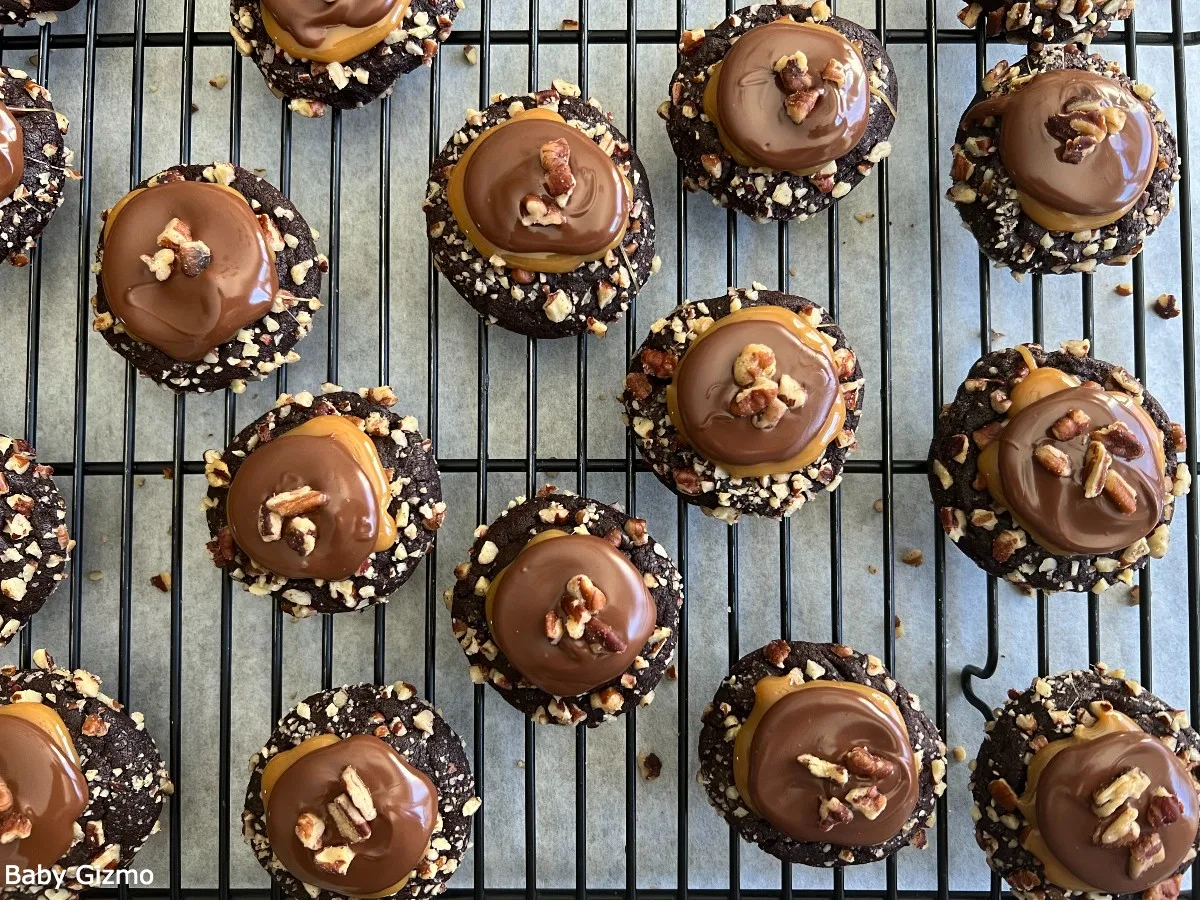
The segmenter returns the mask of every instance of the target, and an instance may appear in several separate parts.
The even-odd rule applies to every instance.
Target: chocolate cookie
[[[340,900],[345,897],[429,897],[442,893],[470,844],[471,818],[481,805],[462,740],[411,684],[399,681],[392,685],[357,684],[314,694],[286,714],[264,748],[250,758],[251,774],[242,818],[244,834],[260,864],[285,893],[296,900]]]
[[[282,365],[300,358],[291,348],[310,331],[327,260],[316,249],[313,231],[291,202],[269,183],[245,169],[229,163],[175,166],[147,179],[106,212],[98,243],[93,328],[142,375],[176,392],[206,392],[230,387],[236,392],[244,391],[245,381],[262,379]]]
[[[929,483],[943,528],[960,549],[986,571],[1030,589],[1102,592],[1118,581],[1131,585],[1136,570],[1167,553],[1174,500],[1190,490],[1190,470],[1177,462],[1177,453],[1186,443],[1182,427],[1169,421],[1161,406],[1126,369],[1088,356],[1088,341],[1065,342],[1063,351],[1047,352],[1034,343],[990,353],[975,363],[953,402],[940,412],[929,454]]]
[[[579,87],[556,79],[551,89],[523,97],[499,96],[484,112],[470,111],[465,126],[453,134],[432,165],[424,207],[431,251],[438,269],[487,322],[537,338],[566,337],[588,331],[602,337],[661,263],[654,252],[655,232],[652,201],[647,173],[628,142],[595,100],[581,100]]]
[[[455,18],[465,4],[464,0],[231,0],[232,36],[239,53],[254,59],[274,94],[290,99],[289,109],[307,117],[320,117],[329,106],[339,109],[356,109],[391,93],[396,79],[422,65],[430,66],[441,45],[448,38]]]
[[[257,595],[275,594],[282,609],[294,617],[361,610],[382,602],[406,581],[432,546],[446,514],[437,464],[415,418],[390,412],[397,396],[386,386],[348,392],[331,385],[334,391],[316,398],[307,392],[281,395],[274,408],[241,431],[224,452],[205,451],[205,472],[210,487],[204,502],[211,538],[207,546],[215,563]]]
[[[859,422],[864,383],[862,369],[842,332],[827,312],[806,299],[756,287],[750,290],[731,289],[725,297],[686,303],[655,323],[628,368],[622,400],[639,449],[661,482],[688,502],[699,505],[707,513],[731,523],[744,513],[779,518],[790,515],[822,491],[837,489],[846,455],[857,446],[855,431]]]
[[[101,680],[86,671],[57,668],[45,649],[32,654],[37,669],[0,668],[0,811],[0,868],[7,873],[14,866],[30,882],[5,880],[4,897],[25,900],[48,897],[75,898],[90,884],[85,873],[127,869],[148,837],[157,831],[164,799],[173,793],[173,785],[140,713],[126,714],[118,703],[100,692]],[[64,878],[63,890],[50,890],[32,880],[40,866]]]
[[[775,640],[736,662],[702,715],[699,777],[713,806],[741,836],[781,860],[815,866],[844,866],[878,861],[910,844],[922,849],[926,843],[925,828],[933,825],[935,799],[945,791],[945,747],[934,725],[922,711],[918,699],[892,678],[879,659],[841,645]]]
[[[1134,84],[1115,63],[1071,46],[1036,49],[1014,65],[1002,60],[985,76],[982,89],[962,119],[953,149],[952,184],[948,194],[987,257],[1016,274],[1094,272],[1098,264],[1125,265],[1142,251],[1144,239],[1155,230],[1173,207],[1172,189],[1180,174],[1176,140],[1148,85]]]
[[[34,20],[40,25],[57,21],[56,13],[74,7],[80,0],[0,0],[0,28],[8,24],[22,25]]]
[[[64,201],[65,182],[80,178],[72,167],[73,153],[64,143],[69,121],[53,107],[50,92],[22,70],[0,66],[0,248],[13,266],[22,267],[29,264],[28,252],[34,248],[38,236]],[[11,13],[0,0],[0,23]]]
[[[1035,0],[1029,3],[1017,0],[962,0],[967,5],[957,14],[960,21],[969,28],[974,28],[981,20],[985,22],[987,34],[992,37],[1003,35],[1008,40],[1023,43],[1063,44],[1073,42],[1088,44],[1093,37],[1105,37],[1113,23],[1127,19],[1133,11],[1137,0]]]
[[[492,524],[478,528],[469,561],[455,568],[456,583],[450,594],[453,631],[470,662],[473,683],[490,682],[506,701],[539,724],[586,725],[592,728],[637,706],[648,706],[676,648],[679,609],[683,602],[681,576],[664,548],[647,533],[645,520],[630,517],[614,507],[547,486],[533,500],[516,499]]]
[[[53,468],[37,464],[35,451],[26,441],[0,435],[0,496],[5,501],[0,507],[0,648],[10,642],[67,576],[67,566],[76,542],[68,536],[65,504],[52,479]]]
[[[893,65],[874,34],[858,24],[832,15],[827,2],[780,0],[738,10],[712,29],[696,28],[684,31],[680,42],[681,62],[670,82],[670,98],[658,107],[676,155],[683,164],[685,188],[710,192],[720,205],[731,207],[757,220],[805,220],[845,196],[892,152],[888,139],[896,118],[898,87]]]
[[[1049,897],[1104,896],[1117,900],[1171,900],[1179,895],[1181,879],[1200,847],[1197,836],[1198,786],[1192,773],[1200,758],[1200,736],[1188,726],[1187,713],[1174,709],[1120,672],[1097,664],[1094,671],[1073,671],[1034,680],[1026,691],[1009,690],[1009,700],[988,725],[971,777],[976,838],[992,869],[1004,877],[1020,900]]]

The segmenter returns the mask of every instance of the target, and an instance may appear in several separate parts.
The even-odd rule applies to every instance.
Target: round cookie
[[[683,165],[685,188],[710,192],[717,202],[759,220],[804,220],[835,203],[860,183],[892,150],[887,139],[895,122],[898,93],[897,79],[892,63],[876,37],[861,25],[830,14],[828,4],[804,0],[797,3],[780,1],[739,9],[709,31],[699,27],[684,31],[680,40],[681,63],[670,81],[670,98],[659,106],[675,153]],[[743,77],[725,80],[719,74],[731,64]],[[781,64],[800,51],[787,68]]]
[[[327,260],[317,251],[312,230],[290,201],[264,179],[232,163],[176,166],[150,177],[105,213],[98,243],[93,328],[144,376],[178,393],[215,391],[230,387],[240,393],[247,380],[260,380],[284,364],[300,358],[291,348],[310,331]],[[181,307],[180,294],[192,302]]]
[[[1172,708],[1122,673],[1097,664],[1092,671],[1074,671],[1035,679],[1026,691],[1009,690],[1009,700],[988,724],[971,776],[976,839],[992,869],[1007,880],[1017,898],[1105,896],[1117,900],[1168,900],[1179,896],[1181,879],[1200,847],[1197,832],[1197,784],[1191,772],[1200,760],[1200,736],[1188,726],[1187,713]]]
[[[967,28],[974,28],[982,20],[990,37],[1004,36],[1007,40],[1023,43],[1039,43],[1062,44],[1073,42],[1090,43],[1093,37],[1105,37],[1113,23],[1127,19],[1134,9],[1137,0],[1108,0],[1102,3],[1084,0],[1035,4],[1018,0],[962,0],[966,5],[958,14],[959,19]]]
[[[1035,343],[993,352],[976,362],[954,399],[939,414],[929,455],[929,483],[942,525],[951,540],[981,568],[1025,588],[1101,592],[1118,581],[1131,585],[1135,571],[1167,552],[1174,500],[1190,490],[1190,470],[1177,462],[1177,451],[1186,445],[1182,427],[1169,421],[1160,404],[1124,368],[1089,357],[1087,341],[1066,342],[1062,351],[1047,352]],[[1004,501],[997,499],[993,478]]]
[[[74,153],[65,144],[68,122],[65,116],[55,110],[49,91],[22,70],[0,66],[0,246],[9,263],[19,268],[30,263],[28,253],[36,246],[36,239],[65,200],[65,183],[80,177],[72,167]],[[0,22],[10,13],[0,0]]]
[[[333,391],[315,399],[309,392],[281,395],[272,409],[242,430],[225,451],[207,450],[204,469],[210,487],[204,502],[211,539],[207,545],[214,562],[256,595],[275,595],[282,609],[295,617],[360,610],[383,601],[410,578],[418,563],[431,549],[446,514],[437,464],[415,418],[390,412],[397,396],[386,386],[351,392],[332,386]]]
[[[57,21],[56,13],[74,7],[80,0],[0,0],[0,28],[10,24],[24,25],[31,21],[35,21],[40,25]]]
[[[595,726],[636,706],[648,706],[676,648],[679,609],[683,602],[681,576],[664,548],[647,533],[645,520],[630,517],[617,508],[545,485],[532,500],[516,499],[492,524],[478,528],[469,561],[455,567],[456,583],[450,593],[453,632],[470,661],[472,682],[490,682],[507,702],[540,724]]]
[[[27,441],[0,435],[0,497],[4,502],[0,507],[0,648],[10,642],[67,576],[67,566],[76,543],[67,533],[65,503],[52,478],[53,468],[37,464],[35,451]]]
[[[289,99],[289,109],[308,117],[321,117],[327,108],[356,109],[391,93],[398,78],[422,65],[430,67],[466,0],[243,0],[230,0],[233,41],[241,55],[253,58],[275,95]]]
[[[731,289],[725,297],[685,303],[651,326],[649,335],[629,363],[622,400],[640,451],[661,482],[688,502],[731,524],[743,513],[779,518],[790,515],[822,491],[837,489],[846,455],[857,446],[855,431],[859,424],[864,383],[862,370],[842,331],[826,311],[806,299],[756,287],[750,290]],[[783,354],[787,371],[770,372],[762,394],[753,374],[739,373],[731,366],[752,343]],[[703,356],[695,355],[696,366],[705,365],[692,379],[689,359],[697,347],[708,348]],[[715,324],[721,339],[708,344],[708,335]],[[678,382],[697,386],[695,390],[676,390]]]
[[[926,843],[925,829],[933,825],[935,799],[945,791],[945,747],[932,721],[921,711],[919,700],[891,677],[879,659],[842,645],[776,640],[736,661],[703,714],[699,743],[700,779],[713,806],[741,837],[781,860],[815,866],[841,866],[875,862],[910,844],[922,849]]]
[[[140,713],[126,714],[118,703],[100,692],[101,680],[87,671],[59,669],[45,649],[34,652],[35,669],[0,668],[0,777],[11,808],[0,819],[0,867],[15,866],[32,878],[39,865],[64,878],[63,890],[51,892],[55,897],[75,899],[91,884],[78,870],[128,869],[148,837],[157,831],[163,802],[175,789]],[[31,900],[47,896],[46,885],[8,883],[4,897]]]
[[[1172,187],[1180,178],[1176,138],[1148,88],[1133,83],[1114,62],[1081,52],[1073,46],[1036,49],[1014,65],[1002,60],[984,77],[983,88],[963,117],[953,146],[950,197],[984,254],[1015,274],[1093,272],[1099,264],[1125,265],[1141,252],[1145,238],[1155,231],[1174,206]]]
[[[432,165],[424,206],[433,261],[459,294],[490,323],[536,338],[558,338],[589,332],[602,337],[661,263],[655,252],[655,227],[648,175],[628,141],[594,100],[583,101],[579,87],[556,79],[554,87],[529,96],[499,96],[484,112],[470,111],[465,125],[453,134]]]
[[[399,681],[391,685],[356,684],[311,695],[284,716],[266,745],[250,759],[251,772],[242,819],[243,832],[258,861],[287,896],[300,900],[339,900],[345,896],[428,897],[442,893],[470,844],[471,818],[481,805],[462,740],[411,684]]]

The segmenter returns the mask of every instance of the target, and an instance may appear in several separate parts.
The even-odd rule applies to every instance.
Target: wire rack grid
[[[82,100],[73,139],[82,180],[77,213],[73,435],[69,455],[51,461],[68,492],[72,530],[82,543],[99,537],[84,525],[90,485],[104,479],[118,484],[120,520],[110,524],[119,541],[116,697],[128,705],[133,687],[137,482],[171,467],[167,673],[165,732],[157,734],[179,789],[173,805],[191,803],[185,771],[185,560],[197,555],[197,534],[184,535],[186,488],[202,480],[203,464],[188,448],[189,398],[175,398],[169,408],[170,455],[145,460],[138,452],[140,402],[136,374],[125,371],[119,459],[89,456],[90,266],[99,202],[93,191],[96,159],[97,55],[102,51],[127,53],[131,72],[128,182],[143,178],[147,52],[178,50],[178,157],[192,160],[194,86],[199,50],[228,53],[229,156],[238,163],[243,150],[243,79],[259,77],[236,53],[227,32],[197,29],[196,0],[184,0],[180,29],[149,31],[148,0],[131,0],[130,30],[100,30],[102,0],[83,0],[81,31],[9,31],[0,42],[5,61],[35,53],[38,81],[53,86],[61,66],[81,67]],[[536,728],[524,723],[524,798],[523,837],[524,884],[496,885],[486,874],[487,846],[502,833],[485,815],[477,818],[472,873],[451,883],[451,897],[695,897],[999,896],[998,881],[951,889],[948,826],[968,827],[942,796],[934,832],[935,884],[930,890],[902,889],[896,863],[890,860],[880,891],[849,890],[842,872],[833,872],[825,889],[794,889],[789,866],[782,867],[778,889],[742,889],[740,842],[730,833],[727,888],[691,888],[696,861],[689,852],[695,738],[694,710],[713,687],[689,681],[689,648],[699,633],[684,606],[679,647],[677,781],[675,887],[646,887],[639,878],[639,853],[663,852],[639,826],[638,713],[628,715],[624,735],[624,887],[598,889],[588,883],[589,734],[574,733],[574,780],[564,795],[539,795]],[[652,479],[629,442],[621,456],[589,454],[589,340],[576,342],[577,435],[573,457],[539,455],[538,342],[528,341],[524,364],[526,454],[493,456],[489,439],[491,333],[481,322],[475,333],[475,445],[473,454],[442,457],[443,473],[472,481],[475,521],[486,521],[495,508],[491,475],[508,474],[532,493],[547,474],[572,475],[581,494],[598,478],[623,480],[625,506],[636,511],[639,480]],[[486,105],[492,90],[489,65],[494,49],[525,48],[529,86],[541,86],[540,47],[575,47],[580,85],[587,96],[595,47],[624,54],[626,131],[636,147],[640,105],[657,104],[663,85],[639,82],[639,47],[674,45],[680,28],[698,24],[687,0],[675,0],[675,27],[638,28],[651,0],[625,0],[623,28],[592,20],[590,0],[580,0],[574,29],[566,30],[529,0],[527,29],[492,28],[494,0],[476,0],[479,22],[454,31],[449,47],[479,47],[479,105]],[[948,291],[942,264],[943,119],[959,110],[940,110],[939,55],[948,46],[974,45],[979,77],[986,70],[989,50],[985,37],[947,24],[936,0],[924,0],[925,27],[890,28],[888,0],[875,0],[874,26],[886,47],[920,47],[925,54],[925,85],[905,86],[905,103],[925,103],[928,133],[929,321],[931,419],[958,371],[943,372],[943,299]],[[231,855],[244,852],[235,830],[241,785],[234,780],[235,632],[239,623],[232,584],[221,582],[216,708],[216,869],[200,884],[185,883],[183,859],[190,841],[181,814],[167,816],[167,874],[153,890],[121,889],[118,894],[265,897],[267,890],[234,885]],[[896,663],[896,525],[892,500],[895,476],[924,474],[925,461],[893,453],[893,243],[889,162],[860,191],[877,191],[879,312],[877,385],[881,431],[877,458],[851,458],[847,473],[877,479],[884,506],[880,527],[883,594],[878,633],[886,665]],[[1189,161],[1187,48],[1200,43],[1200,34],[1185,30],[1185,0],[1169,0],[1169,30],[1139,31],[1134,18],[1102,43],[1124,45],[1127,69],[1136,77],[1139,47],[1170,48],[1175,76],[1175,103],[1169,111],[1180,137],[1184,176],[1179,186],[1180,259],[1185,335],[1194,335],[1192,189]],[[330,257],[324,375],[335,383],[342,368],[342,195],[347,153],[343,115],[333,111],[329,123],[328,231],[322,238]],[[377,290],[380,322],[393,318],[393,218],[389,213],[400,163],[393,151],[393,97],[373,108],[344,114],[378,118]],[[574,802],[575,888],[539,889],[538,805]],[[439,352],[443,304],[460,302],[432,276],[426,280],[427,359],[410,370],[428,382],[424,428],[438,447],[444,392]],[[38,252],[29,267],[23,431],[36,444],[39,428],[44,254]],[[933,539],[934,720],[945,733],[953,675],[948,666],[946,548],[940,533]],[[425,695],[439,700],[437,659],[442,632],[438,555],[455,553],[443,546],[416,577],[424,596],[423,658],[411,668],[423,674]],[[1200,715],[1200,543],[1194,528],[1186,533],[1190,710]],[[844,637],[843,504],[835,493],[828,502],[828,611],[833,641]],[[742,531],[726,533],[728,661],[743,651],[740,600],[756,583],[740,567]],[[962,693],[987,717],[991,708],[975,693],[975,681],[996,674],[1000,656],[998,583],[987,579],[987,658],[962,670]],[[793,522],[783,522],[778,531],[779,632],[787,638],[793,630]],[[264,735],[285,708],[285,621],[276,609],[270,625],[270,722],[261,722]],[[78,571],[65,588],[67,665],[84,665],[84,580]],[[487,797],[488,713],[484,687],[475,687],[468,740],[482,796]],[[827,215],[827,305],[837,317],[845,278],[836,206]],[[388,652],[388,609],[377,607],[370,646],[355,649],[369,656],[376,681],[396,676]],[[1141,681],[1153,686],[1151,572],[1140,577]],[[443,135],[443,61],[437,60],[428,84],[429,159],[438,152]],[[764,279],[762,272],[739,272],[739,236],[752,227],[728,214],[725,235],[728,285]],[[293,132],[305,124],[280,111],[278,183],[286,194],[293,186]],[[978,259],[980,351],[991,349],[993,285],[988,264]],[[1195,342],[1185,338],[1183,389],[1186,431],[1197,435]],[[697,513],[678,500],[674,550],[686,580]],[[1037,670],[1050,669],[1051,613],[1045,596],[1036,596]],[[689,197],[679,191],[674,206],[675,259],[687,261],[690,237]],[[335,620],[320,622],[320,686],[335,681]],[[792,226],[778,225],[775,281],[782,290],[791,286]],[[1145,303],[1137,303],[1132,319],[1136,374],[1145,379],[1148,365]],[[379,329],[378,378],[385,383],[403,354],[386,327]],[[250,418],[231,392],[222,399],[220,444]],[[1099,658],[1101,617],[1098,597],[1087,599],[1089,657]],[[1032,338],[1043,338],[1045,293],[1041,279],[1032,280]],[[1083,334],[1091,338],[1095,322],[1093,282],[1082,279]],[[689,296],[689,265],[681,264],[658,275],[673,282],[677,300]],[[28,666],[41,634],[37,621],[21,635],[17,657]],[[629,312],[624,351],[631,355],[648,320]],[[1135,297],[1144,298],[1146,273],[1141,259],[1132,267]],[[290,387],[286,367],[274,379],[278,393]],[[1195,522],[1197,494],[1186,501],[1187,522]],[[1187,465],[1196,471],[1196,441],[1187,450]]]

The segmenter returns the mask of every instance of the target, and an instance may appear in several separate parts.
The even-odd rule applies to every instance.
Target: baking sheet
[[[428,427],[428,277],[421,201],[430,144],[430,74],[421,70],[400,82],[391,106],[389,318],[379,322],[380,105],[341,117],[341,205],[330,206],[332,120],[291,119],[291,197],[328,244],[331,216],[340,221],[340,290],[335,308],[325,308],[287,375],[290,390],[314,389],[330,378],[349,388],[380,382],[379,331],[389,331],[389,377],[403,407]],[[638,476],[634,498],[656,538],[673,551],[686,526],[688,595],[688,759],[678,760],[680,683],[664,681],[654,705],[636,715],[636,749],[661,757],[664,774],[652,783],[636,778],[637,886],[676,887],[678,791],[687,792],[689,883],[694,889],[728,886],[728,832],[694,780],[696,723],[729,661],[727,528],[691,510],[681,524],[673,498],[648,474]],[[637,335],[678,302],[680,264],[692,299],[721,293],[728,279],[726,216],[700,195],[687,201],[687,245],[677,243],[676,164],[656,111],[675,62],[673,45],[642,43],[637,47],[636,122],[630,122],[627,45],[591,42],[587,85],[635,140],[654,187],[662,271],[640,295],[635,317],[588,344],[586,450],[590,457],[622,458],[626,447],[617,407],[628,327]],[[75,333],[79,300],[80,192],[76,184],[43,238],[35,443],[43,461],[71,461],[76,427],[85,427],[88,462],[121,461],[125,403],[136,404],[136,459],[161,462],[173,456],[173,399],[146,382],[126,397],[126,363],[89,331]],[[936,404],[932,383],[930,217],[925,45],[890,47],[902,90],[890,171],[892,450],[896,460],[923,460]],[[184,487],[182,772],[168,816],[182,816],[182,884],[196,889],[217,887],[221,582],[204,549],[203,477],[188,476]],[[830,284],[826,216],[789,228],[790,290],[825,303],[839,289],[842,320],[870,381],[858,460],[881,455],[879,228],[879,177],[873,176],[839,206],[840,283]],[[98,214],[138,179],[180,160],[181,48],[146,50],[141,166],[130,163],[131,48],[97,49],[90,233],[82,245],[90,254]],[[130,697],[166,755],[169,730],[169,597],[149,585],[153,574],[170,568],[172,482],[151,472],[135,486]],[[281,105],[229,46],[195,49],[190,160],[236,157],[278,184],[281,170]],[[270,734],[271,606],[234,586],[233,600],[230,878],[234,887],[265,887],[269,882],[238,835],[247,759]],[[894,551],[924,550],[920,568],[894,562],[894,598],[904,635],[896,640],[896,674],[934,709],[935,525],[923,474],[897,474],[893,482]],[[120,476],[89,475],[74,576],[82,579],[82,663],[116,689],[122,505]],[[486,886],[519,888],[525,881],[525,752],[523,719],[486,691]],[[884,491],[878,474],[848,474],[841,490],[844,639],[879,654],[885,637],[882,517],[872,506]],[[443,281],[437,299],[437,451],[444,460],[475,457],[480,423],[476,316]],[[1096,355],[1133,367],[1133,318],[1145,314],[1148,384],[1174,418],[1183,419],[1184,319],[1163,322],[1112,290],[1132,272],[1105,268],[1093,279]],[[598,889],[626,884],[625,718],[587,734],[587,884]],[[536,849],[539,887],[573,887],[576,882],[575,736],[564,729],[536,730]],[[983,718],[961,695],[959,670],[987,659],[986,579],[950,545],[946,549],[948,745],[977,749]],[[941,201],[943,396],[948,399],[980,349],[979,255],[951,206]],[[1177,706],[1186,706],[1189,673],[1200,661],[1187,641],[1186,507],[1178,505],[1172,553],[1152,566],[1154,690]],[[791,522],[792,635],[821,641],[831,636],[829,510],[825,499],[806,508]],[[779,636],[779,530],[773,523],[740,525],[739,638],[742,653]],[[561,340],[536,346],[536,452],[540,458],[577,457],[577,343]],[[489,331],[488,449],[493,458],[525,457],[527,343],[521,336]],[[525,46],[499,45],[472,67],[457,46],[446,47],[440,65],[440,144],[480,100],[480,78],[487,65],[493,92],[527,90],[530,64]],[[523,473],[490,474],[481,517],[475,473],[444,475],[449,512],[436,555],[436,590],[447,587],[476,526],[526,489]],[[30,270],[0,273],[9,344],[0,357],[0,431],[24,433]],[[1036,602],[1003,584],[999,588],[999,671],[977,691],[992,704],[1037,671]],[[392,599],[387,614],[387,676],[424,683],[425,568]],[[439,598],[435,603],[436,702],[473,751],[473,690]],[[966,763],[951,763],[947,829],[951,888],[985,890],[989,875],[971,834]],[[939,152],[943,155],[976,81],[974,43],[939,46]],[[1102,659],[1139,677],[1139,612],[1121,588],[1100,597]],[[284,621],[284,707],[320,688],[320,623]],[[1051,668],[1087,664],[1086,597],[1063,595],[1046,602]],[[998,346],[1033,338],[1031,284],[991,274],[991,313]],[[371,679],[374,615],[336,617],[333,673],[337,682]],[[1146,303],[1162,292],[1193,296],[1181,281],[1178,209],[1145,250]],[[1063,276],[1045,281],[1045,343],[1078,337],[1083,329],[1083,279]],[[778,228],[737,225],[737,280],[778,286]],[[49,58],[49,87],[72,123],[71,146],[80,147],[84,50],[58,49]],[[186,400],[185,457],[224,443],[224,396]],[[1176,123],[1172,48],[1142,46],[1137,71]],[[62,588],[33,622],[32,642],[67,658],[69,588]],[[899,853],[900,888],[922,891],[936,886],[935,834],[928,850]],[[581,79],[577,46],[543,43],[537,65],[541,81]],[[781,866],[752,846],[742,846],[742,887],[777,889]],[[236,398],[238,428],[271,406],[277,384],[272,378]],[[585,18],[592,29],[626,29],[625,0],[591,0]],[[184,15],[179,0],[150,0],[147,19],[150,32],[180,31]],[[925,0],[889,0],[888,28],[924,29]],[[98,9],[100,33],[131,31],[134,3],[109,0]],[[530,3],[492,0],[492,28],[526,30]],[[675,3],[637,2],[640,29],[676,29]],[[197,0],[196,31],[224,32],[229,24],[225,0]],[[137,859],[167,884],[169,838],[165,827]],[[624,476],[593,472],[585,490],[605,502],[624,502]],[[1137,19],[1141,31],[1170,30],[1168,0],[1142,0]],[[541,2],[541,27],[585,17],[574,1]],[[882,864],[847,870],[847,888],[880,889],[886,876]],[[725,11],[721,2],[688,2],[686,25],[707,24]],[[74,409],[77,339],[86,353],[86,411]],[[875,2],[839,0],[838,13],[874,24]],[[828,889],[830,873],[792,867],[796,887]],[[80,33],[86,22],[83,6],[62,15],[53,33]],[[537,480],[579,488],[570,462]],[[341,322],[336,372],[327,351],[333,311]],[[472,852],[450,886],[468,889],[476,870]],[[218,90],[207,81],[241,67],[240,105],[235,81]],[[481,0],[470,0],[459,27],[478,29]],[[7,50],[2,62],[36,71],[27,51]],[[958,2],[938,2],[941,27],[954,28]],[[231,147],[231,109],[236,111],[241,146]],[[1190,91],[1192,121],[1200,117],[1200,91]],[[0,653],[0,664],[17,661],[16,644]],[[1196,4],[1187,4],[1190,29],[1200,27]],[[1189,71],[1200,67],[1200,50],[1187,50]],[[990,47],[991,61],[1019,50]],[[1123,61],[1122,44],[1100,50]],[[947,185],[938,159],[938,194]]]

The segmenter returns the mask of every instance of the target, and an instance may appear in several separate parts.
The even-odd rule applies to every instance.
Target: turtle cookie
[[[500,97],[482,112],[470,111],[465,125],[454,133],[432,165],[424,206],[433,261],[459,294],[490,323],[536,338],[564,337],[589,332],[602,337],[661,263],[654,254],[655,232],[651,195],[646,171],[627,140],[595,101],[583,101],[578,87],[556,80],[552,89],[521,97]]]
[[[65,183],[80,177],[72,168],[73,152],[64,144],[69,122],[55,110],[49,90],[34,81],[22,70],[0,66],[0,250],[12,265],[22,267],[31,262],[28,253],[36,246],[36,240],[65,199]],[[0,0],[0,32],[7,12],[4,3]]]
[[[945,748],[934,725],[920,709],[918,698],[896,682],[877,658],[841,645],[776,640],[737,661],[704,712],[699,742],[700,774],[710,802],[741,837],[781,860],[815,866],[846,866],[879,861],[908,845],[925,847],[925,828],[933,826],[935,799],[945,791]]]
[[[0,0],[0,28],[9,25],[24,25],[31,21],[41,25],[57,22],[57,12],[64,11],[77,5],[80,0]]]
[[[1136,0],[1035,0],[1029,3],[1018,0],[962,0],[966,5],[958,14],[959,19],[967,28],[974,28],[983,21],[988,35],[1022,43],[1064,44],[1074,42],[1087,44],[1095,37],[1105,37],[1113,23],[1127,19],[1134,10]]]
[[[670,98],[659,107],[675,153],[683,165],[685,188],[710,192],[717,202],[759,220],[805,220],[845,196],[892,152],[888,138],[895,122],[898,88],[893,65],[874,34],[855,23],[832,15],[825,0],[780,1],[737,10],[709,32],[700,27],[684,31],[680,42],[681,62],[670,82]]]
[[[652,325],[648,336],[629,364],[622,397],[627,420],[642,454],[660,480],[683,499],[732,524],[743,513],[777,518],[787,516],[823,491],[837,488],[846,456],[855,446],[865,379],[853,351],[828,312],[803,298],[757,288],[751,290],[731,289],[725,297],[686,303]]]
[[[477,530],[469,561],[456,567],[451,602],[453,632],[471,663],[471,678],[476,683],[490,682],[505,700],[540,724],[585,725],[591,727],[652,701],[655,688],[672,659],[676,645],[679,610],[683,602],[681,576],[664,548],[647,533],[645,520],[630,517],[614,507],[546,486],[532,500],[516,499],[493,523]]]
[[[954,400],[939,415],[929,455],[931,491],[942,525],[952,541],[984,570],[1030,589],[1102,592],[1117,582],[1131,584],[1136,570],[1167,553],[1174,500],[1190,490],[1190,471],[1176,459],[1186,443],[1182,427],[1169,421],[1161,406],[1126,369],[1089,357],[1087,341],[1064,343],[1064,350],[1048,353],[1035,343],[993,352],[976,362]]]
[[[76,543],[68,535],[65,504],[52,478],[53,471],[50,466],[37,464],[35,451],[27,441],[0,435],[0,543],[0,648],[10,642],[67,576],[67,564]]]
[[[472,818],[481,805],[462,740],[410,683],[400,682],[390,685],[359,684],[321,692],[302,701],[282,719],[268,743],[250,759],[251,774],[243,815],[243,832],[260,864],[284,893],[295,900],[340,900],[344,898],[421,898],[441,894],[469,846]]]
[[[164,799],[173,793],[171,781],[140,713],[126,714],[118,703],[100,692],[101,680],[80,668],[73,672],[57,667],[44,649],[32,654],[36,669],[0,668],[0,870],[5,872],[3,897],[24,900],[47,897],[77,898],[84,889],[96,885],[97,872],[128,869],[147,838],[157,830]],[[48,872],[61,880],[61,890],[47,890],[47,882],[36,880]]]
[[[952,154],[951,187],[948,194],[985,255],[1015,274],[1093,272],[1099,264],[1125,265],[1142,251],[1145,238],[1156,230],[1173,206],[1172,189],[1180,174],[1176,140],[1149,86],[1134,84],[1114,62],[1067,47],[1046,47],[1013,64],[1002,61],[984,77],[983,89],[961,120]]]
[[[449,36],[455,18],[465,4],[464,0],[232,0],[230,6],[233,42],[242,56],[252,57],[274,93],[289,100],[289,109],[308,117],[321,117],[328,107],[353,110],[391,93],[397,78],[423,65],[430,67],[442,44]]]
[[[1189,727],[1187,713],[1172,708],[1118,671],[1097,664],[1092,671],[1075,671],[1035,679],[1026,691],[1009,690],[1009,700],[989,724],[971,776],[976,837],[992,869],[1007,880],[1018,900],[1046,897],[1108,897],[1114,900],[1170,900],[1180,895],[1181,880],[1198,851],[1198,786],[1193,773],[1200,758],[1200,736]]]
[[[205,471],[210,488],[204,502],[211,539],[207,546],[215,563],[257,595],[274,595],[284,611],[296,617],[359,610],[384,601],[407,580],[433,544],[446,512],[437,464],[415,418],[390,412],[397,399],[388,386],[348,392],[335,387],[334,391],[317,398],[306,392],[281,395],[274,408],[242,430],[224,452],[205,451]]]
[[[247,380],[258,380],[300,356],[291,348],[310,332],[326,261],[317,251],[312,230],[290,201],[269,183],[246,169],[227,163],[175,166],[147,179],[105,212],[97,252],[94,329],[142,375],[176,392],[204,392],[225,389],[243,390]]]

